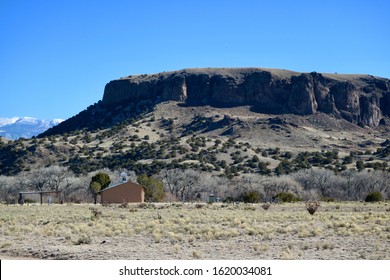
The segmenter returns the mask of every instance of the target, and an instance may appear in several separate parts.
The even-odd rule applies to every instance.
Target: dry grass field
[[[118,205],[103,206],[97,205],[0,205],[0,255],[4,258],[16,258],[65,259],[258,259],[390,259],[390,205],[386,203],[369,204],[357,202],[327,203],[323,202],[314,215],[309,214],[304,203],[272,204],[268,210],[264,210],[261,204],[182,204],[182,203]]]

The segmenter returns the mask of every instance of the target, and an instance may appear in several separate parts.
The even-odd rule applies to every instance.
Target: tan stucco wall
[[[134,203],[140,203],[144,202],[144,190],[143,186],[130,182],[125,183],[106,190],[101,191],[101,203],[121,203],[125,202]]]

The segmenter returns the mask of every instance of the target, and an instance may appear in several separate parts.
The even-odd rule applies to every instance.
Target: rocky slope
[[[129,76],[110,82],[106,85],[102,102],[104,106],[119,106],[130,103],[151,102],[155,104],[164,101],[183,101],[187,106],[210,105],[216,107],[229,107],[247,105],[251,106],[252,110],[260,113],[308,115],[321,112],[342,118],[352,123],[362,126],[376,127],[381,123],[385,124],[387,119],[390,115],[390,80],[369,75],[349,75],[310,73],[301,73],[284,70],[252,68],[223,68],[217,69],[209,68],[207,69],[192,69],[148,75]]]

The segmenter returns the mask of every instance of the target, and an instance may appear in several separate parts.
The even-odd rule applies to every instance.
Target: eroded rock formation
[[[311,73],[301,73],[284,70],[251,68],[225,68],[211,69],[192,69],[148,75],[131,76],[112,81],[107,84],[104,91],[103,104],[110,105],[129,102],[138,102],[144,100],[150,100],[157,102],[172,100],[184,102],[188,105],[208,105],[222,107],[249,105],[255,110],[261,112],[278,114],[289,113],[305,115],[321,112],[334,115],[360,125],[374,127],[378,126],[383,118],[390,116],[390,80],[368,75],[347,75]]]

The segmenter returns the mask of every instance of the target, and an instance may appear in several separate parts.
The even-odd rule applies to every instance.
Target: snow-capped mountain
[[[62,119],[46,120],[29,117],[14,117],[12,118],[0,118],[0,136],[5,138],[14,140],[22,137],[25,138],[29,138],[37,135],[56,125],[57,125],[63,121]]]

